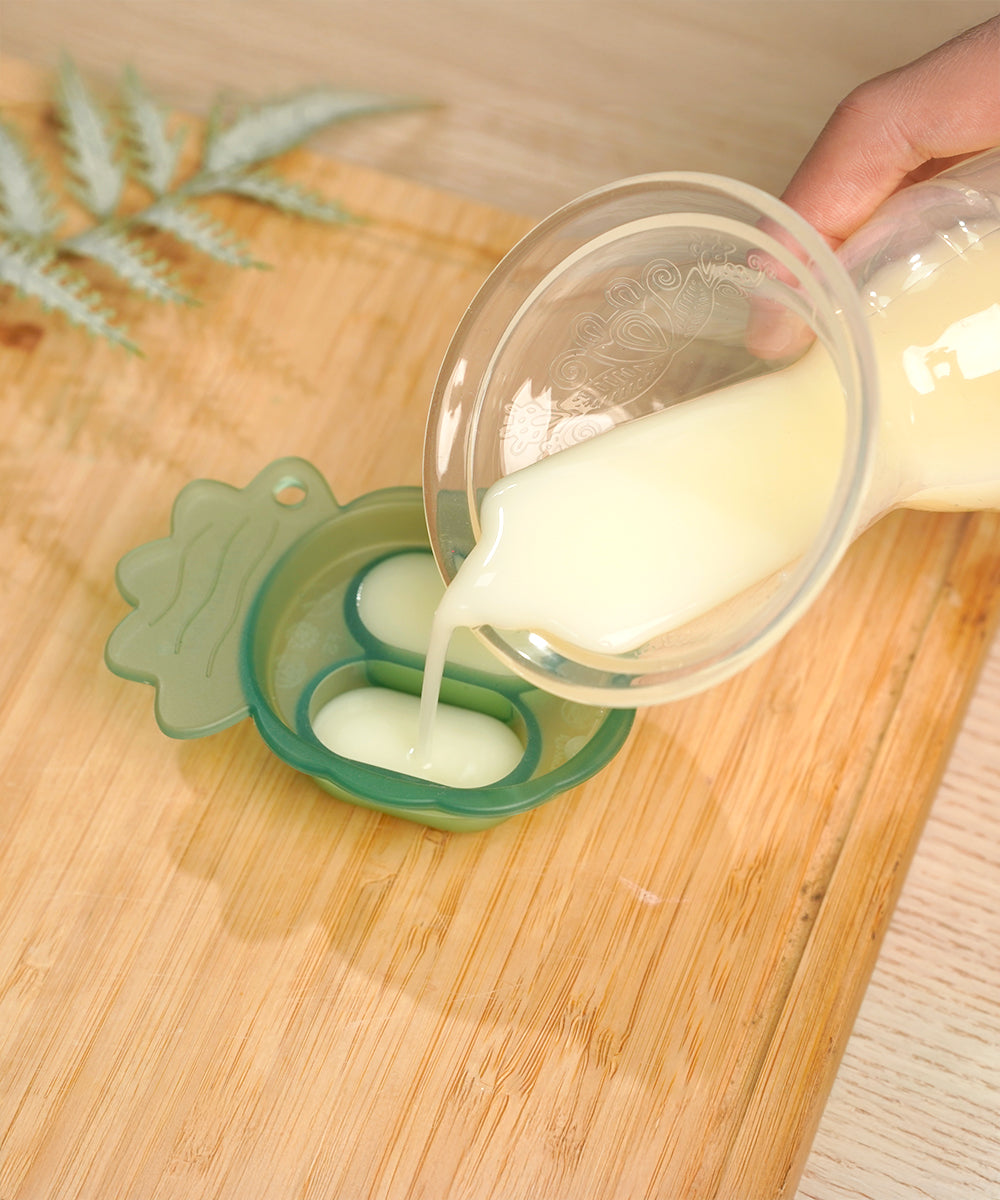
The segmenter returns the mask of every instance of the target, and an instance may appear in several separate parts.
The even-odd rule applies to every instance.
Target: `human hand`
[[[868,219],[881,202],[904,186],[926,178],[972,154],[1000,144],[1000,14],[967,31],[911,63],[870,80],[853,90],[837,107],[783,193],[782,200],[809,220],[835,249]]]

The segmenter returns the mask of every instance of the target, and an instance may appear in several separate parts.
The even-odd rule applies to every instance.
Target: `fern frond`
[[[59,224],[54,198],[49,188],[40,164],[32,157],[14,128],[0,118],[0,227],[13,234],[23,234],[34,237],[43,237],[53,233]]]
[[[168,265],[149,250],[128,237],[121,229],[100,225],[64,241],[61,248],[79,256],[99,261],[110,268],[131,287],[153,298],[167,302],[192,304],[193,300],[174,286]]]
[[[73,323],[96,335],[118,344],[135,353],[140,353],[121,328],[114,324],[108,311],[102,304],[100,296],[92,290],[86,277],[58,260],[53,250],[41,243],[18,239],[2,239],[0,243],[0,283],[13,287],[23,295],[39,301],[44,308],[61,312]]]
[[[165,301],[193,303],[178,287],[169,264],[147,245],[146,230],[158,230],[223,263],[241,267],[264,267],[240,238],[194,202],[198,197],[222,193],[244,197],[300,217],[337,224],[355,219],[337,203],[266,170],[264,164],[331,123],[411,107],[410,103],[367,93],[339,93],[323,86],[249,107],[227,120],[219,101],[208,119],[200,166],[188,180],[176,179],[185,134],[168,132],[168,117],[131,67],[124,70],[114,122],[89,89],[71,58],[63,56],[56,81],[55,98],[70,186],[90,215],[86,230],[66,239],[55,236],[62,218],[45,172],[13,127],[0,118],[0,287],[9,286],[93,333],[138,353],[97,290],[78,267],[78,261],[94,260],[113,270],[130,289]],[[128,178],[133,178],[152,194],[152,202],[142,210],[119,214],[118,209]]]
[[[287,213],[329,223],[345,223],[356,219],[341,206],[294,183],[262,170],[248,171],[229,171],[197,178],[191,182],[190,191],[197,194],[223,193],[241,196],[270,206]]]
[[[107,117],[87,88],[76,66],[68,56],[64,56],[60,65],[57,82],[57,104],[62,126],[68,166],[75,180],[75,194],[88,210],[100,219],[112,215],[119,201],[124,183],[124,172],[116,160],[115,147]]]
[[[130,65],[124,72],[121,91],[123,117],[127,139],[139,181],[155,195],[161,195],[168,189],[176,170],[184,139],[183,130],[171,137],[167,131],[167,121],[164,113],[147,92],[135,70]]]
[[[239,267],[262,267],[266,265],[253,259],[244,243],[222,224],[191,204],[182,204],[172,201],[162,200],[137,215],[135,220],[144,225],[169,233],[179,240],[222,262]]]
[[[396,110],[406,106],[400,101],[368,93],[343,93],[324,88],[315,88],[243,110],[225,127],[216,121],[206,137],[203,159],[203,168],[212,173],[247,167],[280,154],[299,144],[312,134],[331,123],[364,115]]]

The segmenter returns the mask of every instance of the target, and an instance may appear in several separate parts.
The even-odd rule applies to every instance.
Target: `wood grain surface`
[[[371,244],[321,249],[337,283],[315,280],[290,304],[286,281],[204,272],[211,316],[160,312],[147,332],[172,353],[138,364],[40,323],[30,309],[4,306],[3,476],[3,849],[0,1196],[125,1195],[764,1195],[790,1193],[891,904],[985,637],[991,606],[996,539],[991,519],[897,517],[861,541],[805,636],[716,697],[645,715],[624,759],[578,794],[484,838],[432,840],[331,804],[269,759],[248,728],[190,748],[161,740],[142,691],[102,676],[94,655],[120,610],[108,573],[121,550],[162,531],[172,494],[194,473],[242,482],[276,452],[309,452],[344,499],[382,483],[416,482],[425,396],[452,323],[471,290],[524,222],[301,157],[294,167],[372,212]],[[384,22],[362,5],[254,5],[242,47],[220,56],[227,5],[53,4],[46,0],[0,15],[5,46],[51,62],[54,27],[98,71],[141,60],[193,108],[218,81],[252,89],[319,77],[328,58],[356,83],[446,95],[453,107],[352,133],[329,149],[534,213],[614,174],[672,165],[708,165],[777,188],[832,103],[854,81],[987,14],[979,4],[808,4],[809,18],[781,31],[781,5],[662,5],[679,60],[721,63],[714,113],[728,119],[755,78],[733,69],[742,36],[760,66],[797,44],[811,49],[809,87],[777,148],[765,146],[775,113],[807,80],[756,89],[739,122],[681,132],[675,105],[653,116],[611,104],[612,150],[598,101],[566,72],[560,96],[523,87],[531,56],[507,60],[513,80],[474,70],[470,46],[493,62],[530,27],[538,61],[566,7],[588,19],[563,23],[560,45],[620,74],[632,51],[587,5],[419,5]],[[997,926],[1000,677],[994,654],[969,712],[801,1183],[800,1197],[990,1197],[1000,1181]],[[262,254],[308,279],[318,236],[239,208],[237,218]],[[893,637],[863,639],[853,621],[900,594]],[[811,719],[810,770],[774,770]],[[30,101],[35,79],[4,64],[2,98]],[[796,909],[789,888],[819,866],[825,894]],[[348,31],[308,40],[294,25],[307,12]],[[258,321],[276,287],[295,332]],[[806,928],[775,956],[773,935],[795,915]],[[732,742],[708,732],[751,713],[751,729]],[[793,813],[770,791],[790,777],[800,789]],[[708,1016],[676,1024],[683,1001],[704,1000]],[[739,951],[764,936],[766,962],[746,964]],[[413,295],[433,280],[440,318]],[[345,319],[336,299],[345,287],[362,313]],[[834,903],[845,880],[869,898]],[[648,838],[629,845],[627,827],[645,819]],[[329,337],[318,338],[315,312],[329,308]],[[662,47],[646,24],[643,54]],[[833,684],[816,707],[816,677]],[[424,17],[424,40],[405,40]]]

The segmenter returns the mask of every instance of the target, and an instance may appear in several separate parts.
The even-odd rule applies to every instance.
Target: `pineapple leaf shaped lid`
[[[188,738],[216,732],[244,718],[249,711],[240,676],[240,641],[248,612],[261,583],[286,550],[310,530],[341,511],[325,480],[311,464],[298,457],[272,461],[242,490],[216,480],[198,479],[185,486],[174,501],[169,536],[134,548],[119,561],[116,575],[119,591],[133,609],[110,634],[104,656],[111,671],[125,678],[155,686],[155,715],[160,728],[171,737]]]

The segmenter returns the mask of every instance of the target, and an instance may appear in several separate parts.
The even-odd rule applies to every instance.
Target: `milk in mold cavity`
[[[313,733],[327,748],[343,756],[452,787],[467,788],[488,786],[509,775],[523,758],[524,747],[514,731],[495,717],[449,705],[434,705],[434,734],[418,739],[420,699],[385,687],[364,687],[344,692],[324,704],[312,719]],[[412,551],[392,555],[372,567],[363,578],[357,594],[357,613],[368,631],[387,645],[421,655],[427,650],[434,612],[444,593],[444,584],[429,551]],[[489,675],[510,678],[510,674],[468,630],[459,629],[447,648],[448,662]]]

